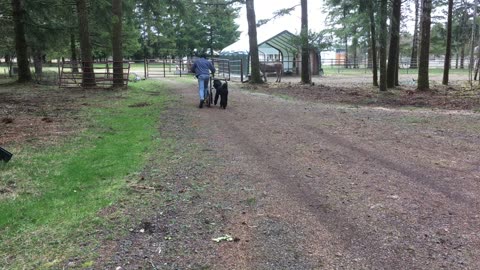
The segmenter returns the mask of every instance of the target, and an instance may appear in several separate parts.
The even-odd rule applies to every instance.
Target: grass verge
[[[107,223],[98,212],[124,197],[127,175],[140,171],[147,158],[164,143],[158,136],[158,119],[170,98],[164,86],[155,82],[146,81],[130,85],[128,92],[119,97],[112,93],[108,93],[89,101],[90,106],[82,112],[88,128],[83,132],[52,148],[43,147],[19,146],[14,160],[7,164],[0,165],[0,179],[18,188],[17,195],[0,201],[0,269],[47,269],[60,267],[58,264],[67,260],[72,256],[87,257],[95,252],[91,249],[96,240],[95,233],[96,228]]]

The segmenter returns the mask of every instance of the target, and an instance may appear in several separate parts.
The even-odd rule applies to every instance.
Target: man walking
[[[208,88],[208,83],[210,76],[210,72],[211,70],[213,76],[215,72],[215,68],[211,62],[206,59],[205,53],[201,54],[199,59],[196,60],[191,69],[191,72],[194,73],[198,80],[200,101],[199,108],[202,108],[204,103],[205,95],[206,88]]]

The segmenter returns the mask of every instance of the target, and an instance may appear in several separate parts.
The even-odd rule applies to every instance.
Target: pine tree
[[[400,31],[401,9],[401,0],[392,0],[392,15],[390,21],[391,25],[390,36],[390,43],[388,60],[387,73],[387,88],[393,88],[398,77],[399,54],[400,45]]]
[[[453,6],[453,0],[448,0],[448,4],[447,33],[447,40],[445,57],[444,66],[444,70],[442,84],[444,85],[448,85],[449,79],[449,73],[451,57],[452,34],[452,28]]]
[[[410,68],[414,69],[418,67],[418,47],[419,23],[419,13],[420,7],[419,0],[414,0],[415,8],[415,18],[414,31],[412,43],[412,47],[410,63]]]
[[[430,42],[431,18],[432,4],[432,0],[422,0],[422,6],[421,29],[421,34],[419,54],[419,65],[418,72],[417,89],[422,91],[429,90],[429,62]]]
[[[260,66],[258,48],[256,25],[256,20],[254,6],[254,0],[246,0],[246,6],[248,26],[249,44],[249,48],[251,64],[251,74],[250,83],[263,83],[260,72]]]
[[[301,80],[302,83],[307,84],[311,83],[309,63],[309,57],[310,49],[309,51],[308,32],[308,17],[307,0],[301,0],[301,11],[302,9],[301,16],[301,37],[302,41],[301,52],[302,65]]]
[[[387,4],[388,0],[380,0],[379,20],[380,22],[379,46],[380,64],[380,72],[379,91],[387,91],[386,78],[387,68],[386,64],[387,58],[387,51],[386,47],[387,41]]]
[[[112,0],[113,27],[112,28],[112,41],[113,63],[113,87],[123,87],[123,76],[124,78],[123,69],[123,59],[122,36],[122,0]]]
[[[369,0],[371,1],[368,1],[368,11],[370,26],[370,51],[372,58],[372,74],[373,84],[374,86],[378,86],[378,77],[377,72],[378,74],[377,59],[377,48],[376,44],[377,40],[376,33],[376,27],[374,14],[374,10],[373,1]]]
[[[76,0],[77,14],[78,12],[79,30],[80,43],[82,66],[82,87],[94,87],[96,84],[95,79],[95,75],[93,67],[93,58],[90,37],[89,25],[87,5],[86,0]]]
[[[32,80],[29,64],[27,48],[27,44],[25,36],[25,13],[24,4],[22,0],[12,0],[12,7],[14,24],[15,40],[15,47],[17,56],[18,72],[18,82],[24,83]]]

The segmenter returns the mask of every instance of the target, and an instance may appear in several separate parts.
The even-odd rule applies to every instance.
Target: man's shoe
[[[204,100],[200,100],[199,108],[203,108],[203,106]]]

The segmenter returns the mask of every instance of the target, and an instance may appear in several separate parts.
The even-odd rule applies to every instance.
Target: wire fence
[[[361,59],[355,59],[349,58],[348,60],[344,59],[336,59],[333,58],[329,59],[322,59],[321,63],[322,68],[335,68],[340,70],[359,69],[371,69],[373,66],[373,62],[370,60],[365,58]],[[452,59],[450,62],[450,69],[462,69],[468,71],[470,63],[470,61],[468,58],[463,60],[457,59]],[[408,58],[400,59],[399,66],[400,69],[410,69],[415,70],[419,67],[417,61],[412,61]],[[444,59],[438,58],[433,58],[429,60],[429,69],[444,69]]]
[[[57,84],[62,87],[71,87],[92,86],[104,88],[112,86],[115,75],[113,71],[113,62],[93,62],[93,70],[86,73],[74,62],[44,63],[41,73],[36,72],[32,66],[31,70],[35,83],[52,85]],[[129,80],[137,80],[151,78],[193,76],[190,70],[196,58],[179,58],[175,59],[158,59],[132,60],[122,63],[123,67],[122,80],[126,87]],[[323,58],[317,63],[310,64],[310,73],[314,76],[341,74],[350,74],[358,76],[370,76],[373,64],[366,57],[345,59],[341,58]],[[244,82],[249,77],[250,65],[245,59],[232,59],[214,58],[211,59],[217,70],[215,76],[228,80]],[[450,70],[454,73],[468,75],[470,62],[468,58],[462,59],[453,58],[450,63]],[[301,72],[301,60],[283,61],[283,73],[287,76],[299,76]],[[413,74],[418,72],[417,63],[409,58],[401,58],[399,65],[401,74]],[[10,64],[3,62],[0,66],[0,78],[16,78],[18,71],[16,63]],[[429,69],[438,73],[444,68],[444,60],[440,58],[432,58],[429,62]],[[95,80],[85,85],[84,77],[94,76]],[[478,62],[475,64],[474,77],[476,81],[478,72]]]

